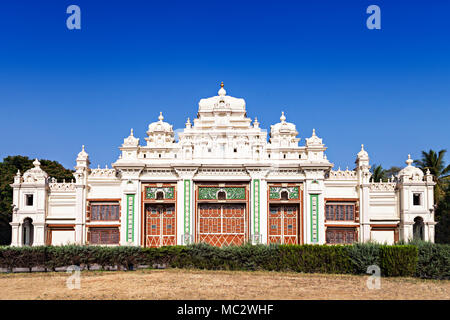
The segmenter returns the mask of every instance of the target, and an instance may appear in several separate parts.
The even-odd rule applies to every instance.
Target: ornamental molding
[[[65,182],[59,183],[52,181],[49,185],[50,191],[55,192],[71,192],[75,191],[76,187],[76,184],[73,182],[67,183]]]
[[[176,170],[169,168],[156,168],[154,169],[145,169],[142,171],[142,175],[149,176],[159,176],[168,177],[168,176],[172,177],[177,175],[177,174]]]
[[[337,169],[339,170],[331,170],[327,173],[325,175],[325,179],[332,180],[357,180],[357,176],[356,171],[349,171],[348,168],[344,171],[344,170]]]
[[[397,184],[398,183],[392,182],[371,182],[369,187],[370,191],[395,191]]]
[[[243,175],[247,176],[249,174],[248,173],[246,169],[238,168],[200,168],[197,173],[197,175],[204,175],[208,176],[217,175],[227,175],[238,176]]]
[[[117,169],[101,168],[96,168],[98,169],[93,169],[90,171],[89,178],[117,178],[118,176],[118,171],[115,170]]]

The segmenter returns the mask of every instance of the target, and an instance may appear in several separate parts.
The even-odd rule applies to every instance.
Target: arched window
[[[218,200],[226,200],[226,192],[222,190],[218,192],[217,196]]]
[[[34,227],[32,223],[32,219],[30,218],[25,218],[22,227],[23,241],[23,245],[26,246],[31,246],[33,243],[34,231]]]
[[[157,191],[156,194],[156,200],[163,200],[164,198],[164,192],[162,191]]]
[[[417,217],[414,219],[413,232],[413,239],[416,240],[424,240],[424,225],[423,218],[421,217]]]
[[[284,190],[285,191],[281,191],[280,196],[281,200],[289,200],[289,198],[288,191]]]

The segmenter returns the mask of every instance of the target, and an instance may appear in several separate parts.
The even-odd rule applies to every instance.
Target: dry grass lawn
[[[366,285],[368,276],[312,274],[287,273],[271,272],[244,272],[185,270],[170,269],[168,270],[142,270],[127,272],[122,271],[112,272],[85,271],[81,272],[81,288],[71,290],[66,287],[66,280],[71,275],[64,273],[0,274],[0,299],[153,299],[180,299],[184,300],[197,299],[443,299],[448,300],[450,296],[450,281],[423,280],[414,278],[381,278],[381,290],[369,290]]]

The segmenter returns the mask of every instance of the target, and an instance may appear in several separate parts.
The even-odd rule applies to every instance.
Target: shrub
[[[379,257],[380,249],[380,244],[368,242],[369,243],[356,243],[350,246],[346,247],[349,257],[351,263],[352,273],[359,274],[363,274],[367,272],[367,268],[372,265],[380,266],[380,261]]]
[[[418,249],[418,261],[415,276],[422,278],[437,279],[450,279],[450,244],[435,244],[428,242],[420,241],[415,243]]]
[[[85,266],[88,270],[93,264],[99,264],[104,269],[115,266],[128,270],[132,269],[137,265],[162,266],[176,268],[193,268],[213,270],[250,270],[289,271],[311,273],[342,273],[365,274],[369,265],[379,265],[384,276],[415,276],[423,278],[450,279],[450,245],[439,245],[423,242],[414,242],[413,244],[392,246],[370,243],[347,245],[253,245],[249,244],[219,248],[203,243],[184,246],[170,246],[158,248],[145,248],[129,246],[110,247],[100,246],[78,246],[74,245],[29,247],[0,247],[0,267],[10,270],[14,268],[27,268],[31,271],[32,267],[44,267],[50,270],[71,265]]]
[[[392,246],[386,245],[381,245],[380,248],[380,266],[382,275],[387,276],[413,276],[416,270],[418,258],[418,251],[416,246],[412,245],[396,245]]]

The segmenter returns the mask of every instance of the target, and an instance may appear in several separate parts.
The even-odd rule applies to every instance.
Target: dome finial
[[[133,129],[134,128],[131,128],[130,135],[130,136],[134,136]]]
[[[33,164],[36,168],[40,166],[40,163],[37,158],[36,158],[33,163]]]
[[[160,114],[158,118],[161,123],[164,119],[163,114],[162,116],[162,112],[160,112]]]
[[[408,154],[408,159],[405,161],[408,166],[411,166],[412,162],[413,164],[413,159],[412,161],[410,154]]]
[[[224,96],[226,95],[226,91],[224,88],[223,80],[220,85],[221,87],[218,92],[218,95],[220,96]]]
[[[188,116],[186,124],[186,128],[191,128],[192,124],[191,126],[190,118]]]
[[[259,128],[259,123],[257,119],[257,117],[255,117],[254,124],[254,128]]]
[[[284,111],[282,111],[282,114],[280,118],[281,123],[285,123],[286,118],[284,114]]]
[[[316,136],[315,129],[314,127],[313,129],[312,136]]]

